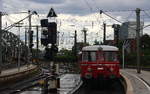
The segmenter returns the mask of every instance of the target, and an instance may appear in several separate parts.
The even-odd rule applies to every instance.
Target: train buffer
[[[122,71],[121,69],[121,74],[126,77],[129,81],[131,86],[130,87],[129,85],[130,89],[129,93],[130,92],[129,94],[150,94],[150,71],[146,71],[142,70],[141,73],[142,74],[138,74],[136,70],[134,69],[123,69]]]

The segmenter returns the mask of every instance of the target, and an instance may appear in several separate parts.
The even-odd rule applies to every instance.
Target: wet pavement
[[[78,89],[77,87],[79,86],[81,82],[80,83],[81,79],[80,81],[80,75],[78,74],[63,74],[65,75],[61,75],[60,78],[60,88],[57,89],[57,93],[48,93],[51,94],[70,94],[75,91],[72,91]],[[31,88],[19,94],[44,94],[42,92],[42,88],[38,87],[34,87],[36,88]]]

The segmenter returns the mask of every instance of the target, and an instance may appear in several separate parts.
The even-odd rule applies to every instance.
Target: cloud
[[[85,26],[88,30],[88,34],[87,36],[89,40],[88,40],[91,44],[95,39],[100,40],[102,40],[103,36],[102,24],[104,20],[108,25],[110,25],[117,22],[103,15],[102,14],[100,18],[99,10],[106,10],[110,11],[115,10],[115,11],[122,10],[134,10],[137,8],[146,9],[150,9],[149,2],[149,0],[0,0],[0,9],[1,11],[10,13],[30,10],[34,10],[38,12],[40,14],[46,14],[44,15],[43,15],[39,18],[34,20],[33,23],[35,24],[39,23],[41,18],[46,17],[47,14],[50,8],[53,7],[55,11],[58,15],[57,19],[58,21],[58,29],[61,33],[60,40],[61,38],[61,46],[65,47],[68,45],[67,44],[72,46],[73,40],[72,38],[64,38],[74,35],[74,30],[76,29],[78,33],[78,41],[83,41],[83,34],[81,31]],[[135,11],[131,12],[108,12],[108,14],[114,17],[123,22],[129,20],[135,20]],[[107,27],[107,35],[110,36],[108,39],[113,39],[113,31],[111,27]],[[13,16],[19,19],[20,19],[24,16]],[[148,33],[148,29],[150,28],[148,28],[143,31],[147,33]],[[60,21],[61,19],[61,26],[59,25]],[[94,22],[93,28],[92,26],[92,22]],[[145,14],[140,13],[144,16]],[[14,22],[16,21],[14,18]],[[150,21],[144,20],[148,22]],[[17,27],[16,32],[18,29]],[[142,15],[141,18],[143,18]],[[29,24],[26,22],[25,22],[25,23]]]
[[[134,10],[138,7],[139,8],[146,9],[150,9],[149,2],[149,0],[0,0],[0,1],[3,5],[3,9],[6,11],[13,11],[26,10],[30,9],[32,10],[36,10],[40,12],[47,11],[52,7],[60,14],[60,13],[71,14],[81,15],[85,15],[97,12],[102,9],[103,10]],[[0,8],[2,9],[1,6]]]
[[[65,2],[67,0],[28,0],[30,1],[38,3],[46,3],[55,4],[59,4]]]

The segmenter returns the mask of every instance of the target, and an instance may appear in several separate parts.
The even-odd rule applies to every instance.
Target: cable
[[[32,13],[32,14],[29,15],[15,23],[5,28],[4,29],[4,30],[8,30],[15,26],[17,24],[23,21],[29,17],[30,16],[34,14],[38,15],[37,14],[34,10]]]
[[[12,21],[8,15],[6,17],[10,23],[14,23],[14,21]]]
[[[104,11],[102,12],[125,12],[134,11],[136,10],[106,10]]]
[[[128,15],[130,16],[128,16],[124,19],[127,19],[128,22],[129,18],[130,17],[131,17],[134,12],[135,11],[130,11],[132,12]]]
[[[28,18],[30,15],[28,15],[28,16],[17,22],[5,28],[4,29],[4,30],[8,30],[15,26],[17,24]]]
[[[104,12],[105,11],[100,10],[100,14],[102,14],[102,13],[111,18],[120,23],[124,23],[111,16]]]
[[[95,6],[97,9],[98,11],[99,9],[96,4],[95,0],[90,0],[92,1],[94,5],[92,6]]]
[[[89,8],[92,13],[93,10],[91,6],[88,2],[87,0],[84,0],[86,4]]]
[[[122,24],[124,23],[111,16],[101,10],[100,9],[100,14],[102,14],[102,13],[111,18]],[[126,24],[125,24],[127,27],[133,30],[137,30],[135,29],[134,28],[129,26]]]
[[[89,3],[86,1],[88,0],[84,0],[86,4],[90,9],[91,13],[95,12],[91,9],[93,9]],[[96,15],[94,15],[96,19],[99,23],[98,23],[100,27],[100,25],[99,17],[96,17]],[[101,26],[100,29],[103,30],[103,28]],[[97,6],[97,8],[98,8],[98,7]]]
[[[144,10],[143,12],[150,18],[150,15]]]

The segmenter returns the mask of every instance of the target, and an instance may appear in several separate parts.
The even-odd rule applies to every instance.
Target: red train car
[[[95,45],[93,46],[87,46],[82,48],[82,53],[80,63],[81,73],[81,77],[83,80],[94,79],[105,79],[109,78],[112,79],[116,78],[120,78],[119,66],[119,62],[117,54],[118,54],[118,48],[114,46],[102,45]]]

